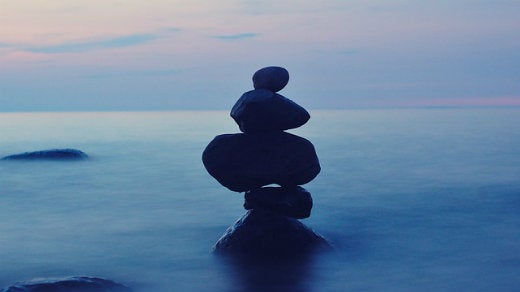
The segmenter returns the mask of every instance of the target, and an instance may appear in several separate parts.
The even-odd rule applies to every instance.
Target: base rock
[[[261,210],[250,210],[232,226],[225,233],[214,246],[214,251],[219,253],[255,257],[287,257],[304,255],[314,249],[329,247],[327,240],[297,220],[273,212]]]

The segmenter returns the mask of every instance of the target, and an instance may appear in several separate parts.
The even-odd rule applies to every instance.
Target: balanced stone
[[[254,209],[249,211],[232,226],[230,227],[214,246],[214,250],[217,252],[247,256],[264,256],[276,258],[303,254],[317,248],[324,247],[329,247],[328,242],[320,235],[297,220],[280,214],[260,209]]]
[[[51,149],[49,150],[44,150],[40,151],[28,152],[7,156],[1,159],[8,160],[79,160],[88,158],[88,155],[83,152],[79,150],[73,149]]]
[[[245,194],[245,200],[244,207],[246,210],[255,209],[262,209],[269,210],[290,217],[298,219],[306,218],[310,216],[313,203],[311,194],[303,188],[299,186],[292,187],[265,187],[247,191]]]
[[[256,89],[243,94],[233,107],[230,114],[238,125],[241,131],[247,133],[252,132],[275,131],[281,131],[296,128],[302,126],[309,120],[310,116],[308,112],[302,107],[289,99],[283,96],[264,89]]]
[[[289,74],[285,68],[272,66],[263,68],[254,73],[253,79],[254,90],[245,93],[240,97],[231,110],[230,115],[238,125],[242,133],[217,135],[203,151],[202,158],[206,170],[222,185],[236,192],[244,192],[246,214],[227,230],[214,246],[216,252],[236,255],[241,259],[251,256],[256,259],[274,259],[277,263],[280,258],[288,257],[292,259],[299,258],[317,247],[331,247],[326,240],[297,220],[310,216],[313,203],[310,193],[300,186],[309,182],[317,176],[321,169],[313,144],[304,138],[284,132],[285,130],[297,128],[305,124],[310,118],[309,113],[302,107],[286,97],[276,93],[285,87],[289,80]],[[273,184],[278,187],[267,186]]]
[[[273,92],[277,92],[284,88],[287,84],[289,80],[289,75],[288,71],[284,68],[275,66],[269,66],[271,67],[266,67],[259,70],[255,72],[252,78],[254,87],[256,89],[265,89],[269,90]]]
[[[317,176],[321,169],[314,147],[311,142],[301,137],[284,132],[264,132],[266,133],[226,134],[217,136],[211,141],[203,152],[202,159],[208,173],[214,177],[219,183],[233,191],[242,192],[250,190],[271,184],[277,184],[281,186],[289,186],[302,185],[309,182]]]
[[[47,279],[35,281],[30,281],[16,284],[12,286],[3,289],[2,292],[77,292],[131,292],[131,289],[121,284],[108,280],[99,278],[87,277],[68,277],[70,278],[56,279]]]

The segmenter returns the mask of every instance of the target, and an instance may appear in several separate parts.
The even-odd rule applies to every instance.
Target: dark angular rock
[[[284,257],[305,254],[314,249],[329,246],[328,242],[321,236],[297,220],[269,211],[255,209],[249,211],[232,226],[230,227],[214,246],[214,251],[221,253],[248,256]]]
[[[287,84],[289,80],[289,75],[288,71],[284,68],[275,66],[269,66],[271,67],[266,67],[259,70],[255,72],[252,78],[254,87],[256,89],[265,89],[269,90],[273,92],[277,92],[284,88]]]
[[[271,184],[277,184],[281,186],[289,186],[302,185],[309,182],[317,176],[321,169],[314,147],[311,142],[301,137],[284,132],[268,132],[266,133],[226,134],[217,136],[211,141],[203,152],[202,159],[207,171],[221,184],[233,191],[241,192],[250,190]]]
[[[4,160],[79,160],[88,158],[88,155],[83,152],[79,150],[73,149],[52,149],[48,150],[39,151],[31,152],[27,152],[19,154],[12,155],[1,158]]]
[[[240,130],[245,133],[253,132],[280,131],[296,128],[302,126],[310,119],[310,115],[304,108],[287,98],[283,96],[264,89],[257,89],[243,94],[240,99],[236,102],[231,111],[230,115],[239,126]]]
[[[20,283],[3,289],[2,292],[131,292],[131,289],[121,284],[108,280],[99,278],[87,277],[69,277],[71,278],[57,279],[49,279]]]
[[[272,211],[290,217],[298,219],[306,218],[310,216],[313,203],[311,194],[303,188],[298,186],[292,187],[265,187],[248,191],[245,194],[245,199],[244,208],[247,210],[263,209]]]

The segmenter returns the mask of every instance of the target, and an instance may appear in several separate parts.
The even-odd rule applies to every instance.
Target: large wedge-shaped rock
[[[275,213],[263,210],[250,210],[232,226],[230,227],[214,246],[214,251],[221,253],[248,256],[273,257],[277,258],[281,257],[303,255],[317,248],[330,247],[329,243],[321,236],[297,220]]]
[[[243,134],[226,134],[215,137],[204,150],[202,157],[203,163],[207,170],[219,183],[233,191],[242,192],[250,190],[271,184],[277,184],[281,186],[291,186],[302,185],[309,182],[317,176],[321,169],[314,147],[311,142],[301,137],[283,132],[269,132],[265,133]]]

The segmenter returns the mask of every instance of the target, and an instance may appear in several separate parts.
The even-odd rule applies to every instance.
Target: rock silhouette
[[[3,289],[2,292],[132,292],[131,289],[123,285],[110,280],[91,277],[68,277],[70,278],[56,279],[46,279],[35,281],[30,281],[16,284],[12,286]]]
[[[260,256],[282,258],[295,256],[309,252],[321,245],[327,244],[325,239],[303,224],[299,221],[276,212],[263,209],[254,209],[249,211],[224,233],[213,248],[218,252],[243,255],[254,257]]]
[[[278,184],[282,186],[288,186],[301,185],[309,182],[316,177],[320,170],[319,162],[312,143],[301,137],[280,131],[249,134],[226,134],[215,137],[206,148],[203,154],[203,162],[208,172],[223,185],[233,191],[241,192],[271,184]]]
[[[299,127],[309,121],[310,115],[304,108],[276,92],[284,88],[290,78],[286,69],[272,66],[260,69],[253,76],[254,90],[247,92],[241,96],[231,110],[230,116],[234,119],[242,133],[217,135],[206,147],[202,155],[202,161],[207,171],[222,185],[235,192],[245,192],[244,208],[249,211],[227,230],[214,246],[216,252],[241,255],[278,257],[300,255],[318,247],[327,246],[329,242],[296,219],[309,218],[313,202],[310,193],[300,186],[313,180],[319,173],[321,169],[313,144],[304,138],[283,131]],[[268,186],[276,183],[279,187]]]
[[[281,131],[300,127],[308,121],[310,117],[309,113],[302,107],[285,97],[276,93],[263,89],[256,89],[243,94],[233,107],[230,114],[237,124],[242,132],[247,133],[273,131]]]
[[[268,210],[272,210],[277,213],[293,218],[300,219],[306,218],[310,216],[313,203],[310,193],[300,186],[293,187],[266,187],[250,190],[245,193],[245,197],[244,208],[247,210],[257,209]]]
[[[266,67],[261,69],[254,73],[252,78],[253,82],[254,89],[265,89],[269,90],[273,92],[277,92],[283,89],[287,84],[289,80],[289,75],[288,71],[284,68],[275,66]]]
[[[30,152],[21,153],[21,154],[10,155],[2,158],[4,160],[80,160],[88,158],[88,155],[81,151],[76,149],[49,149],[51,150],[46,150]]]

